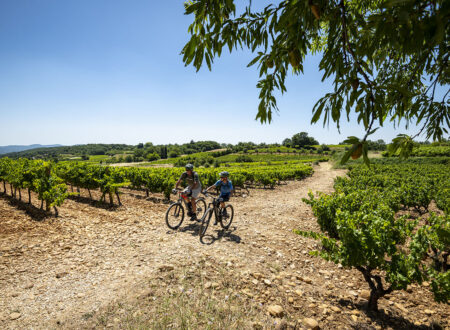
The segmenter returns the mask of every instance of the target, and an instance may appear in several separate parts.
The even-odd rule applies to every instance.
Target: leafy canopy
[[[419,0],[294,0],[276,1],[259,11],[253,10],[251,0],[242,13],[237,13],[234,0],[194,0],[185,3],[185,13],[195,17],[188,30],[192,36],[182,50],[185,65],[191,64],[199,70],[205,61],[210,71],[215,56],[221,56],[224,47],[230,51],[246,47],[256,54],[248,66],[258,65],[260,77],[258,84],[260,101],[256,118],[263,122],[271,122],[273,112],[278,110],[275,91],[286,92],[285,81],[288,72],[297,75],[303,72],[303,62],[307,54],[317,54],[322,57],[319,67],[324,79],[331,79],[334,83],[334,89],[318,100],[312,111],[312,124],[322,120],[325,127],[332,120],[338,127],[342,117],[349,119],[350,112],[356,113],[358,122],[366,128],[366,135],[361,139],[351,139],[357,150],[363,147],[368,136],[374,132],[374,125],[382,126],[387,119],[398,125],[403,119],[407,126],[412,123],[422,126],[420,132],[414,137],[401,137],[394,143],[400,148],[409,148],[410,140],[425,132],[427,139],[440,140],[447,131],[450,124],[448,106],[450,71],[448,64],[450,51],[450,2],[442,0],[427,1]],[[442,99],[436,97],[436,86],[447,91]]]

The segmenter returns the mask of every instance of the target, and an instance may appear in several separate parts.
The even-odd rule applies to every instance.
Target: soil
[[[161,274],[172,273],[171,278],[179,278],[189,270],[196,270],[211,277],[205,285],[205,289],[220,291],[224,286],[224,275],[235,283],[231,288],[254,312],[244,327],[265,328],[283,327],[306,328],[305,318],[315,319],[321,328],[408,329],[449,328],[450,306],[435,303],[427,284],[410,286],[407,291],[397,291],[379,300],[379,313],[366,312],[366,295],[368,288],[360,273],[309,255],[309,252],[319,247],[316,241],[293,234],[293,229],[319,231],[310,207],[300,200],[310,191],[331,192],[334,177],[345,175],[345,171],[332,169],[328,162],[316,165],[314,175],[301,181],[288,182],[273,189],[252,189],[249,194],[232,198],[231,202],[235,210],[235,217],[229,231],[221,231],[219,226],[210,228],[203,244],[199,240],[197,223],[186,220],[178,231],[169,230],[163,219],[168,205],[161,196],[145,197],[145,193],[125,191],[121,197],[123,206],[114,207],[89,199],[87,191],[81,190],[81,196],[70,197],[59,210],[58,219],[39,211],[37,197],[32,193],[33,207],[0,194],[0,329],[121,327],[116,323],[98,323],[99,316],[106,315],[117,300],[129,301],[138,300],[149,283],[164,280]],[[277,316],[269,316],[268,307],[273,305],[279,305],[284,311]],[[92,191],[94,199],[98,200],[101,193]]]

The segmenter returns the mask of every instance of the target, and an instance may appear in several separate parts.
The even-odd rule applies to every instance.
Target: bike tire
[[[201,219],[206,212],[207,208],[207,205],[204,198],[199,198],[196,202],[196,213],[197,219]]]
[[[211,218],[213,214],[214,213],[212,208],[210,208],[206,210],[201,220],[201,223],[199,231],[200,240],[202,240],[202,239],[206,232],[210,222]]]
[[[184,212],[185,214],[184,208],[181,203],[177,202],[175,203],[174,203],[167,209],[165,218],[167,226],[171,229],[175,230],[175,229],[179,228],[182,223],[184,219]]]
[[[234,214],[234,210],[232,205],[230,204],[229,204],[225,206],[225,209],[227,213],[227,215],[226,217],[222,214],[220,223],[222,228],[224,229],[228,229],[230,226],[233,220]]]

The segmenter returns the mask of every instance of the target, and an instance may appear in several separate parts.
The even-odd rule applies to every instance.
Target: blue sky
[[[288,93],[278,99],[280,113],[274,117],[273,123],[262,125],[254,120],[258,107],[257,69],[245,67],[253,56],[246,50],[217,58],[210,73],[205,66],[197,74],[194,68],[184,66],[180,52],[183,46],[188,40],[187,28],[193,18],[184,15],[183,1],[103,0],[0,0],[0,123],[0,145],[19,144],[54,144],[119,143],[136,144],[140,142],[167,143],[184,143],[193,140],[212,140],[228,143],[243,141],[264,142],[280,142],[298,132],[305,131],[322,143],[337,143],[352,135],[362,136],[364,132],[354,121],[342,124],[340,135],[332,124],[328,130],[320,124],[310,125],[312,107],[318,99],[332,89],[328,83],[321,83],[321,75],[318,71],[318,58],[312,57],[307,58],[304,75],[289,78],[287,82]],[[396,131],[389,125],[377,131],[372,138],[389,141],[399,133],[407,132],[403,127]]]

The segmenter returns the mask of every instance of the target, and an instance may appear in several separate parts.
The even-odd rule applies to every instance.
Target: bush
[[[171,158],[175,158],[179,156],[179,153],[175,151],[171,151],[168,153],[168,157]]]
[[[160,159],[160,155],[157,153],[150,153],[146,155],[146,159],[149,161],[159,160]]]
[[[253,162],[254,160],[249,156],[243,155],[239,155],[241,156],[236,157],[235,162],[242,163],[249,162]]]

